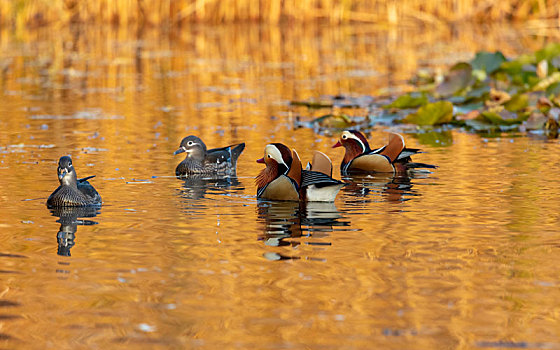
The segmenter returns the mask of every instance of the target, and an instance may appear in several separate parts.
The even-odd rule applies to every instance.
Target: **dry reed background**
[[[437,25],[467,21],[538,20],[551,25],[557,25],[560,20],[560,2],[556,0],[371,0],[364,1],[352,0],[226,0],[103,0],[96,1],[81,0],[1,0],[0,5],[0,22],[2,26],[38,26],[56,23],[63,24],[71,22],[106,23],[125,25],[133,24],[167,26],[175,26],[190,22],[221,23],[239,21],[258,21],[272,23],[287,21],[305,22],[319,19],[330,23],[363,22],[385,24],[413,24],[422,23]]]

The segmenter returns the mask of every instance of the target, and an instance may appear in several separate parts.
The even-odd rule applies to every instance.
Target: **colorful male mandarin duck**
[[[205,175],[217,177],[235,176],[237,160],[245,147],[245,143],[241,143],[220,148],[216,148],[208,150],[206,146],[202,140],[195,136],[191,135],[186,137],[182,140],[179,148],[174,152],[174,156],[181,153],[186,153],[186,157],[176,168],[176,176],[201,175]]]
[[[340,170],[343,175],[353,172],[378,172],[401,173],[413,168],[436,168],[436,166],[422,163],[415,163],[411,162],[411,156],[420,152],[419,149],[406,148],[404,139],[400,134],[394,133],[389,133],[389,141],[387,145],[374,150],[371,149],[367,140],[361,132],[353,130],[349,130],[343,132],[339,140],[332,148],[344,146],[345,150],[345,155],[341,164]]]
[[[266,163],[266,168],[256,177],[257,191],[257,197],[262,198],[276,200],[302,201],[314,201],[333,202],[338,192],[346,184],[331,177],[332,165],[327,156],[317,151],[314,158],[315,164],[311,166],[311,170],[302,170],[301,162],[297,153],[295,150],[290,151],[288,147],[280,143],[273,143],[265,146],[264,157],[256,161],[259,163]]]
[[[81,179],[77,179],[77,175],[72,163],[72,158],[68,156],[64,156],[59,159],[57,171],[60,185],[48,198],[47,205],[49,208],[64,207],[75,207],[101,205],[102,201],[101,197],[92,185],[87,180],[96,176],[91,176]]]

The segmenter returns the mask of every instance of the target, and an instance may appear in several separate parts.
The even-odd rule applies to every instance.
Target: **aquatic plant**
[[[420,127],[430,127],[446,124],[464,127],[475,131],[534,130],[541,131],[553,137],[558,136],[558,124],[560,112],[560,44],[553,43],[531,54],[525,54],[513,59],[508,59],[500,52],[478,52],[470,62],[460,62],[452,66],[444,77],[421,75],[410,80],[416,90],[399,96],[387,103],[373,100],[367,108],[371,112],[366,125],[360,124],[347,115],[342,119],[346,123],[330,122],[331,117],[341,121],[341,115],[329,114],[313,120],[308,124],[317,125],[321,128],[344,128],[355,125],[366,126],[388,123],[401,123],[414,124]],[[319,105],[313,100],[306,105],[311,109],[330,105],[324,99]],[[338,96],[332,99],[331,107],[342,107],[336,101],[350,101]],[[353,107],[363,108],[363,104],[356,103]],[[295,105],[305,105],[305,101],[298,101]]]

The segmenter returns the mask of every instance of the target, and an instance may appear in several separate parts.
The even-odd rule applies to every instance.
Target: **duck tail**
[[[232,161],[236,163],[238,158],[241,154],[243,151],[245,147],[245,143],[241,143],[236,145],[231,146],[231,157]]]

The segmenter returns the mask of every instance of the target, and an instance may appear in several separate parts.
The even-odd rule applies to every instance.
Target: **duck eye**
[[[194,145],[194,142],[193,141],[189,141],[188,140],[187,145],[190,146]]]
[[[266,156],[269,158],[272,158],[270,154]]]
[[[342,139],[347,139],[347,136],[346,135],[342,135]]]

